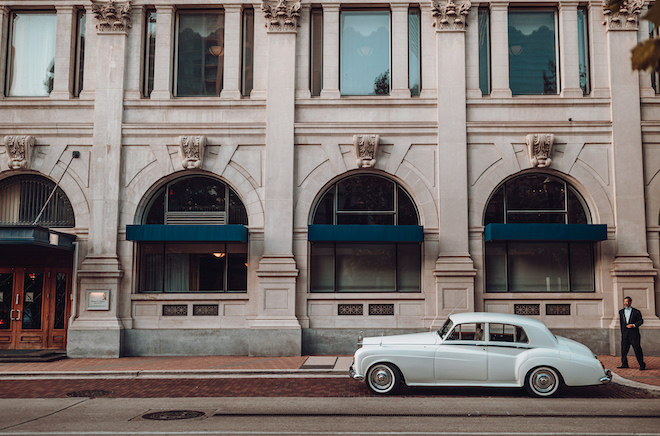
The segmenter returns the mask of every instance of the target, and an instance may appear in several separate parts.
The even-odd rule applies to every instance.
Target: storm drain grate
[[[78,391],[73,391],[66,394],[67,397],[82,397],[97,398],[107,396],[111,394],[111,391],[101,390],[82,390]]]
[[[156,420],[171,420],[188,419],[197,418],[205,415],[205,413],[200,411],[180,410],[175,410],[171,411],[164,411],[148,413],[141,417],[145,419]]]

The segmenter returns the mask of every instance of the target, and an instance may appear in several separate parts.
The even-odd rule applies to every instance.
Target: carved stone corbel
[[[206,136],[180,136],[180,154],[182,161],[182,165],[184,169],[192,169],[201,167],[204,154],[204,150],[206,145]]]
[[[112,0],[105,2],[96,1],[92,0],[92,10],[97,22],[96,26],[98,33],[117,32],[125,32],[131,28],[131,23],[130,8],[131,10],[130,0],[121,3],[117,3]]]
[[[638,17],[644,4],[644,0],[624,0],[618,12],[613,12],[607,8],[608,0],[603,0],[603,14],[605,19],[602,23],[607,26],[607,30],[638,30]]]
[[[8,157],[8,165],[10,169],[21,169],[28,168],[32,149],[35,143],[35,138],[32,136],[6,136],[4,139]]]
[[[551,162],[551,155],[554,139],[554,134],[530,134],[526,136],[526,144],[528,148],[528,152],[530,159],[531,166],[541,168],[550,166]]]
[[[432,0],[432,10],[435,20],[433,25],[439,30],[464,31],[467,24],[467,19],[471,6],[470,0]]]
[[[285,32],[283,31],[293,32],[297,31],[299,23],[301,4],[300,0],[262,0],[262,11],[264,12],[266,20],[266,26],[269,31],[276,31]]]
[[[375,166],[378,147],[380,138],[379,135],[373,134],[371,135],[354,135],[353,140],[355,153],[356,155],[358,168],[370,168]]]

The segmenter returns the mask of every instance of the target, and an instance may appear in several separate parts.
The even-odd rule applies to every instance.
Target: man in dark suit
[[[639,327],[643,324],[643,320],[641,312],[631,306],[632,300],[628,295],[623,299],[624,308],[619,311],[621,331],[622,335],[621,342],[621,365],[617,368],[629,368],[627,356],[631,345],[632,346],[637,360],[639,364],[640,370],[645,370],[646,366],[644,361],[642,347],[641,349]]]

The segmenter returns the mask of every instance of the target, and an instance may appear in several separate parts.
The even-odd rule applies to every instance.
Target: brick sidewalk
[[[645,356],[646,370],[640,372],[638,364],[632,352],[628,357],[628,361],[630,368],[626,369],[620,369],[616,367],[621,364],[621,360],[620,356],[603,355],[598,357],[605,367],[610,369],[616,374],[625,379],[649,385],[660,386],[660,356]]]

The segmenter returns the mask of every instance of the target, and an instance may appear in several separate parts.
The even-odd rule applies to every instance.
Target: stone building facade
[[[172,355],[280,355],[352,353],[358,334],[388,334],[438,328],[452,311],[490,311],[525,314],[543,320],[554,332],[583,341],[598,353],[618,352],[618,309],[627,294],[644,315],[643,340],[646,352],[660,353],[660,290],[656,278],[660,257],[660,93],[657,76],[630,70],[629,49],[655,31],[637,17],[649,6],[633,0],[618,14],[606,13],[600,1],[527,1],[337,2],[173,0],[0,0],[0,208],[0,348],[65,348],[69,356]]]

